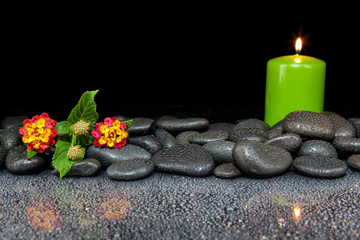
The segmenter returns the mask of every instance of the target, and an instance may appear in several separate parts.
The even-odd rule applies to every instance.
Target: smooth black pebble
[[[233,163],[225,163],[218,166],[214,169],[214,174],[216,177],[228,179],[229,178],[235,178],[241,176],[241,172],[238,168],[233,165]]]
[[[214,160],[210,154],[202,147],[198,145],[194,144],[187,144],[183,145],[179,145],[168,148],[161,150],[154,155],[152,159],[157,169],[164,172],[181,174],[185,175],[201,177],[211,174],[215,166]]]
[[[348,166],[349,166],[353,169],[360,171],[360,154],[355,154],[357,155],[353,155],[348,158],[347,162]]]
[[[347,169],[347,165],[342,161],[338,159],[329,157],[307,156],[302,156],[297,158],[293,160],[293,165],[296,171],[304,175],[317,178],[336,178],[343,177],[346,173]]]
[[[234,165],[239,168],[240,171],[250,176],[255,177],[263,178],[276,176],[282,174],[287,171],[291,164],[292,160],[291,154],[285,150],[281,148],[258,142],[254,141],[241,141],[236,143],[233,149],[233,153]]]
[[[319,140],[308,140],[303,143],[298,153],[298,156],[318,156],[327,157],[338,158],[338,155],[336,150],[334,146],[328,142],[327,141]]]
[[[10,150],[6,158],[5,164],[7,169],[11,172],[15,174],[32,174],[37,173],[43,170],[47,165],[46,161],[41,157],[38,155],[36,155],[30,159],[27,159],[27,152],[26,148],[28,148],[24,145],[20,145]]]
[[[115,180],[136,180],[144,178],[148,176],[153,172],[154,168],[154,164],[151,160],[141,159],[130,159],[132,160],[127,160],[120,162],[115,163],[111,165],[107,168],[106,172],[109,178]]]
[[[335,130],[334,126],[329,117],[324,114],[317,113],[308,111],[296,111],[288,114],[283,120],[282,126],[284,131],[298,134],[303,137],[311,138],[316,139],[321,139],[329,141],[333,140],[335,136]]]

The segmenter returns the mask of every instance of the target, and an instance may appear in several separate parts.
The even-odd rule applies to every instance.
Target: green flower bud
[[[82,151],[80,147],[79,146],[75,146],[75,147],[70,148],[67,155],[69,159],[74,160],[79,159],[77,158],[81,157],[82,153]]]
[[[77,135],[83,135],[87,133],[89,129],[89,123],[86,122],[82,120],[81,120],[75,124],[74,125],[74,133]]]

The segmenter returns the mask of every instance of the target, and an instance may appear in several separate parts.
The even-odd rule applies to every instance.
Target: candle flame
[[[299,206],[295,206],[293,210],[295,218],[299,218],[301,213],[301,208]]]
[[[298,37],[296,41],[295,48],[297,54],[299,54],[301,52],[302,46],[302,41],[300,37]]]

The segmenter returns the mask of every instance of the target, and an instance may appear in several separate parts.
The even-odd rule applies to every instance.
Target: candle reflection
[[[295,218],[297,219],[301,217],[301,208],[298,206],[294,206],[293,211]]]

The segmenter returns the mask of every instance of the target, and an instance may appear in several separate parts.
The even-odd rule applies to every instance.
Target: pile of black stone
[[[252,118],[239,120],[234,123],[223,122],[211,123],[204,118],[178,118],[171,116],[164,116],[155,120],[150,118],[133,118],[133,124],[129,129],[128,144],[120,149],[102,148],[91,146],[87,148],[85,159],[78,163],[74,164],[71,170],[66,176],[74,176],[87,177],[95,175],[104,168],[109,178],[116,180],[137,180],[148,176],[154,171],[158,171],[176,174],[182,174],[197,177],[203,177],[212,174],[221,178],[234,178],[243,175],[251,177],[263,178],[277,176],[289,171],[295,171],[304,175],[320,178],[336,178],[345,176],[348,166],[360,172],[360,118],[346,119],[333,112],[326,112],[321,114],[307,111],[297,111],[289,114],[281,121],[271,128],[263,121]],[[0,136],[0,169],[5,167],[14,174],[34,174],[51,167],[51,160],[54,148],[29,160],[26,156],[26,146],[22,143],[19,129],[26,116],[4,118],[1,123]],[[118,116],[118,120],[128,120],[123,116]]]

